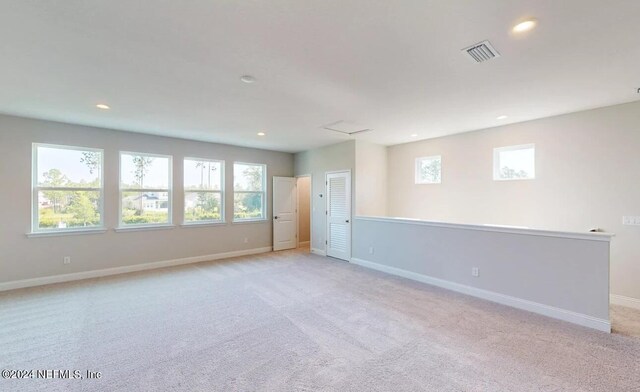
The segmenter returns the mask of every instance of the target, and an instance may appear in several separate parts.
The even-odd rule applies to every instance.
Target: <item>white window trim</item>
[[[232,223],[256,222],[260,222],[269,220],[268,216],[267,195],[267,177],[268,177],[266,164],[234,161],[234,165],[233,170],[234,174],[233,185],[233,216]],[[263,176],[262,180],[263,184],[263,191],[235,191],[235,165],[237,164],[245,165],[262,166],[263,168]],[[261,218],[255,218],[235,219],[235,193],[252,193],[254,194],[259,193],[262,195],[262,202],[263,209]]]
[[[186,228],[208,227],[223,226],[227,226],[225,225],[229,224],[223,221],[201,221],[197,222],[189,223],[184,223],[180,225],[181,227]]]
[[[535,173],[535,167],[536,163],[535,154],[535,146],[534,142],[529,144],[515,145],[494,148],[493,153],[493,181],[521,181],[532,180],[536,178]],[[522,178],[502,178],[500,174],[500,153],[505,152],[512,151],[523,150],[526,149],[534,149],[534,167],[532,177]]]
[[[116,233],[125,232],[145,231],[156,230],[165,230],[174,229],[176,226],[172,224],[138,224],[136,225],[131,225],[123,227],[118,227],[113,229]]]
[[[117,232],[132,231],[157,228],[169,228],[174,227],[173,222],[173,157],[170,155],[124,151],[119,151],[119,192],[118,227],[114,229]],[[144,156],[149,157],[164,158],[168,158],[168,189],[152,188],[146,188],[142,189],[136,188],[129,188],[123,189],[122,184],[122,156],[123,154]],[[124,224],[122,220],[122,196],[124,191],[129,192],[139,192],[143,193],[148,192],[168,192],[168,221],[163,223],[143,224]]]
[[[32,143],[32,207],[31,230],[27,235],[29,237],[34,237],[38,235],[82,234],[87,233],[105,232],[104,203],[105,199],[104,184],[104,149],[75,146],[61,145],[42,143]],[[99,152],[101,157],[100,164],[100,188],[94,188],[58,187],[40,187],[38,184],[38,147],[63,149],[77,151],[86,151]],[[39,191],[44,189],[47,190],[52,189],[74,191],[89,191],[100,192],[99,212],[100,216],[100,224],[98,225],[85,228],[66,228],[44,229],[39,229]]]
[[[80,229],[63,229],[59,231],[51,231],[31,232],[26,234],[27,238],[50,237],[63,236],[76,235],[97,234],[101,234],[105,233],[109,230],[101,226],[96,228]]]
[[[432,156],[419,157],[415,159],[414,171],[415,177],[414,175],[415,184],[420,185],[441,184],[442,180],[442,155],[434,155]],[[440,176],[439,181],[425,181],[420,178],[420,172],[421,166],[420,164],[422,160],[434,160],[436,159],[440,160],[441,165]]]
[[[188,221],[187,222],[184,210],[187,202],[183,202],[183,221],[182,226],[190,226],[217,225],[226,223],[225,216],[225,161],[223,160],[209,159],[193,157],[183,157],[183,174],[184,172],[184,161],[189,160],[207,162],[215,162],[220,163],[220,182],[221,190],[188,190],[184,185],[184,175],[183,178],[183,186],[184,196],[183,200],[186,200],[186,193],[219,193],[221,201],[221,218],[218,220]]]

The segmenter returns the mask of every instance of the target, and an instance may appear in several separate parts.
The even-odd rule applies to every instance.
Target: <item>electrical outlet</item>
[[[374,254],[374,247],[370,246],[372,247],[369,247],[369,254]]]
[[[640,225],[640,216],[623,216],[623,225]]]
[[[247,237],[245,237],[243,242],[245,243],[245,244],[249,242]]]
[[[479,277],[479,268],[477,267],[473,267],[472,270],[472,276],[477,277]]]
[[[63,264],[70,264],[71,262],[71,257],[69,256],[64,256],[63,260]]]

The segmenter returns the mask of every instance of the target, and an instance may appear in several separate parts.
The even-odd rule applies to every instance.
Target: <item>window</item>
[[[262,164],[234,163],[234,221],[259,220],[266,219],[265,205],[266,203],[266,166]]]
[[[428,157],[416,158],[415,169],[415,184],[437,184],[441,183],[441,156],[432,156]]]
[[[510,180],[535,179],[535,144],[526,144],[528,145],[509,146],[494,149],[494,180]]]
[[[125,152],[120,152],[120,226],[145,225],[159,225],[171,223],[172,194],[171,189],[171,167],[172,157],[166,156]]]
[[[184,158],[184,187],[185,191],[184,204],[184,223],[209,223],[222,222],[224,218],[223,175],[223,162],[219,161],[191,158]]]
[[[103,150],[77,147],[33,144],[33,196],[32,201],[33,207],[32,232],[94,229],[103,227]]]

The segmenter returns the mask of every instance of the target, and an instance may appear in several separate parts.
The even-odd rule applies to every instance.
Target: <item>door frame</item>
[[[297,183],[298,179],[300,178],[309,177],[309,241],[309,249],[311,249],[311,241],[313,237],[313,179],[311,174],[303,174],[294,176],[296,180],[296,193],[298,192]],[[300,244],[300,218],[299,207],[300,199],[298,196],[296,199],[296,208],[297,222],[296,229],[297,249]]]
[[[350,197],[348,201],[350,206],[349,210],[349,225],[348,229],[349,233],[349,248],[348,259],[343,261],[351,262],[352,250],[352,237],[353,209],[354,205],[353,200],[354,196],[353,189],[353,184],[352,169],[343,169],[341,170],[326,171],[324,176],[325,182],[324,190],[325,196],[325,216],[324,220],[325,224],[325,238],[326,242],[324,248],[325,256],[328,256],[328,236],[329,232],[328,211],[329,207],[328,182],[327,178],[329,174],[345,173],[349,173],[349,191]]]

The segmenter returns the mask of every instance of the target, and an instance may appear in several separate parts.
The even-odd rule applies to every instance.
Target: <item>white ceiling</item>
[[[634,0],[437,0],[394,1],[384,0],[191,0],[57,0],[0,0],[0,112],[25,116],[139,132],[295,152],[351,138],[322,129],[322,125],[342,120],[375,129],[356,137],[383,144],[394,144],[637,100],[640,83],[640,1]],[[487,38],[503,56],[485,63],[473,64],[459,50]],[[533,15],[540,25],[530,33],[515,37],[509,30],[517,20]],[[253,85],[239,82],[240,75],[251,74],[258,80]],[[113,108],[103,112],[93,106],[103,101]],[[497,121],[497,115],[509,115],[507,120]],[[267,131],[267,137],[256,136],[257,131]]]

